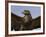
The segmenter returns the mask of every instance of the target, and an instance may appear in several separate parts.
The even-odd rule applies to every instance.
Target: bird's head
[[[30,15],[30,11],[28,10],[24,10],[23,14],[26,15]]]

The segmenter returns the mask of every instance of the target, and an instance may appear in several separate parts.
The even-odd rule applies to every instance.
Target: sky
[[[32,6],[19,6],[11,5],[11,12],[19,16],[23,17],[25,15],[21,12],[24,12],[24,10],[29,10],[32,17],[33,18],[35,18],[41,15],[41,8],[40,7]]]

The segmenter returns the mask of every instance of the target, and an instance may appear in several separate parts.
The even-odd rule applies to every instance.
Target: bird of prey
[[[24,15],[26,16],[22,17],[18,16],[12,13],[11,14],[11,31],[15,30],[16,31],[20,31],[27,30],[31,30],[36,29],[41,27],[40,23],[41,25],[40,20],[41,22],[41,17],[39,16],[34,19],[33,20],[29,10],[24,10]]]

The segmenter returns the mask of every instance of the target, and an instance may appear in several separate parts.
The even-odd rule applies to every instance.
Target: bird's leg
[[[23,29],[23,25],[21,23],[20,27],[20,31],[24,30]]]

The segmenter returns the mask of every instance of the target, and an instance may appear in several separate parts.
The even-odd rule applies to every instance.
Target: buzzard
[[[32,19],[32,17],[29,11],[27,10],[25,10],[24,13],[25,16],[23,17],[18,16],[12,13],[11,14],[11,31],[16,30],[14,31],[19,31],[28,30],[32,30],[38,28],[42,27],[41,26],[40,23],[41,17],[39,16],[34,19]],[[26,12],[26,13],[25,14],[25,12]]]

